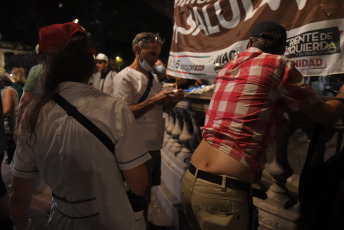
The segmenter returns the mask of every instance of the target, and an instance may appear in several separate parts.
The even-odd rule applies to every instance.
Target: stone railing
[[[162,173],[161,178],[161,186],[155,187],[154,192],[162,208],[166,213],[171,225],[172,229],[187,229],[187,226],[180,227],[181,224],[186,224],[186,220],[184,218],[181,193],[180,188],[182,178],[189,165],[190,159],[193,152],[201,141],[201,131],[200,129],[203,125],[205,116],[205,112],[208,106],[212,93],[206,93],[203,95],[189,95],[185,97],[183,101],[179,102],[173,110],[164,114],[165,118],[165,133],[163,147],[161,150],[161,159],[162,157],[161,170]]]
[[[165,210],[172,229],[187,229],[186,226],[180,226],[185,223],[183,212],[182,201],[180,187],[181,181],[190,161],[191,155],[201,141],[201,132],[200,128],[203,124],[205,116],[205,112],[207,108],[212,94],[208,92],[202,95],[187,95],[184,100],[178,103],[174,109],[168,113],[164,114],[166,120],[164,143],[161,151],[162,157],[162,166],[161,186],[154,188],[154,192],[161,206]],[[281,130],[281,134],[275,145],[270,146],[268,150],[268,162],[264,170],[261,184],[254,184],[256,188],[266,191],[268,198],[264,200],[258,198],[254,198],[254,202],[259,210],[260,229],[302,229],[304,228],[300,212],[298,200],[298,186],[299,178],[306,155],[309,142],[306,140],[300,140],[303,136],[297,131],[291,136],[290,127],[295,128],[294,131],[299,127],[286,123]],[[335,138],[332,133],[324,144],[332,138]]]

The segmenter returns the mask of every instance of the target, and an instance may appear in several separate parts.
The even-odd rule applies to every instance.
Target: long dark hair
[[[91,48],[89,40],[85,34],[81,33],[76,33],[66,45],[51,55],[49,57],[44,68],[43,73],[39,78],[35,87],[33,98],[25,109],[18,131],[18,135],[23,134],[24,129],[29,135],[27,141],[29,141],[34,133],[35,127],[38,121],[39,114],[43,106],[48,103],[48,102],[57,91],[59,83],[68,81],[77,82],[83,82],[87,83],[95,68],[95,64],[93,56],[90,52]]]

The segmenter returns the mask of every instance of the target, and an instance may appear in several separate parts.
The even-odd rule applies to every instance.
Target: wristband
[[[336,100],[339,101],[344,104],[344,98],[335,98],[332,100]]]

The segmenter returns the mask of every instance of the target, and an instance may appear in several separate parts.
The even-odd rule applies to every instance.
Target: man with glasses
[[[157,75],[153,73],[153,69],[161,51],[162,41],[158,34],[148,32],[144,32],[136,35],[132,43],[132,49],[135,55],[135,58],[132,64],[121,71],[116,76],[114,86],[114,96],[121,98],[127,101],[134,115],[148,150],[152,158],[146,164],[149,176],[148,186],[145,195],[148,204],[150,203],[151,191],[151,186],[156,186],[160,184],[161,166],[161,160],[160,149],[162,148],[164,133],[164,124],[163,113],[173,108],[177,102],[183,98],[183,91],[179,90],[175,92],[168,90],[163,91]],[[145,214],[147,229],[153,229],[152,224],[147,221],[147,208]]]

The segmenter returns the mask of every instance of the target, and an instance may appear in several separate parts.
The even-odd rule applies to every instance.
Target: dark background
[[[1,2],[0,25],[0,42],[11,42],[22,44],[33,52],[35,47],[38,42],[38,32],[41,27],[52,24],[58,23],[62,23],[79,19],[79,24],[83,26],[89,34],[96,49],[96,53],[102,52],[106,54],[111,58],[118,56],[123,57],[123,67],[132,63],[134,57],[131,47],[131,42],[137,33],[146,31],[153,32],[158,32],[165,42],[162,48],[161,57],[167,60],[171,42],[173,29],[173,22],[172,18],[173,10],[173,0],[64,0],[5,0]],[[13,62],[19,62],[26,58],[27,64],[32,62],[33,53],[30,58],[28,55],[16,55],[16,57],[7,56],[7,59]]]

